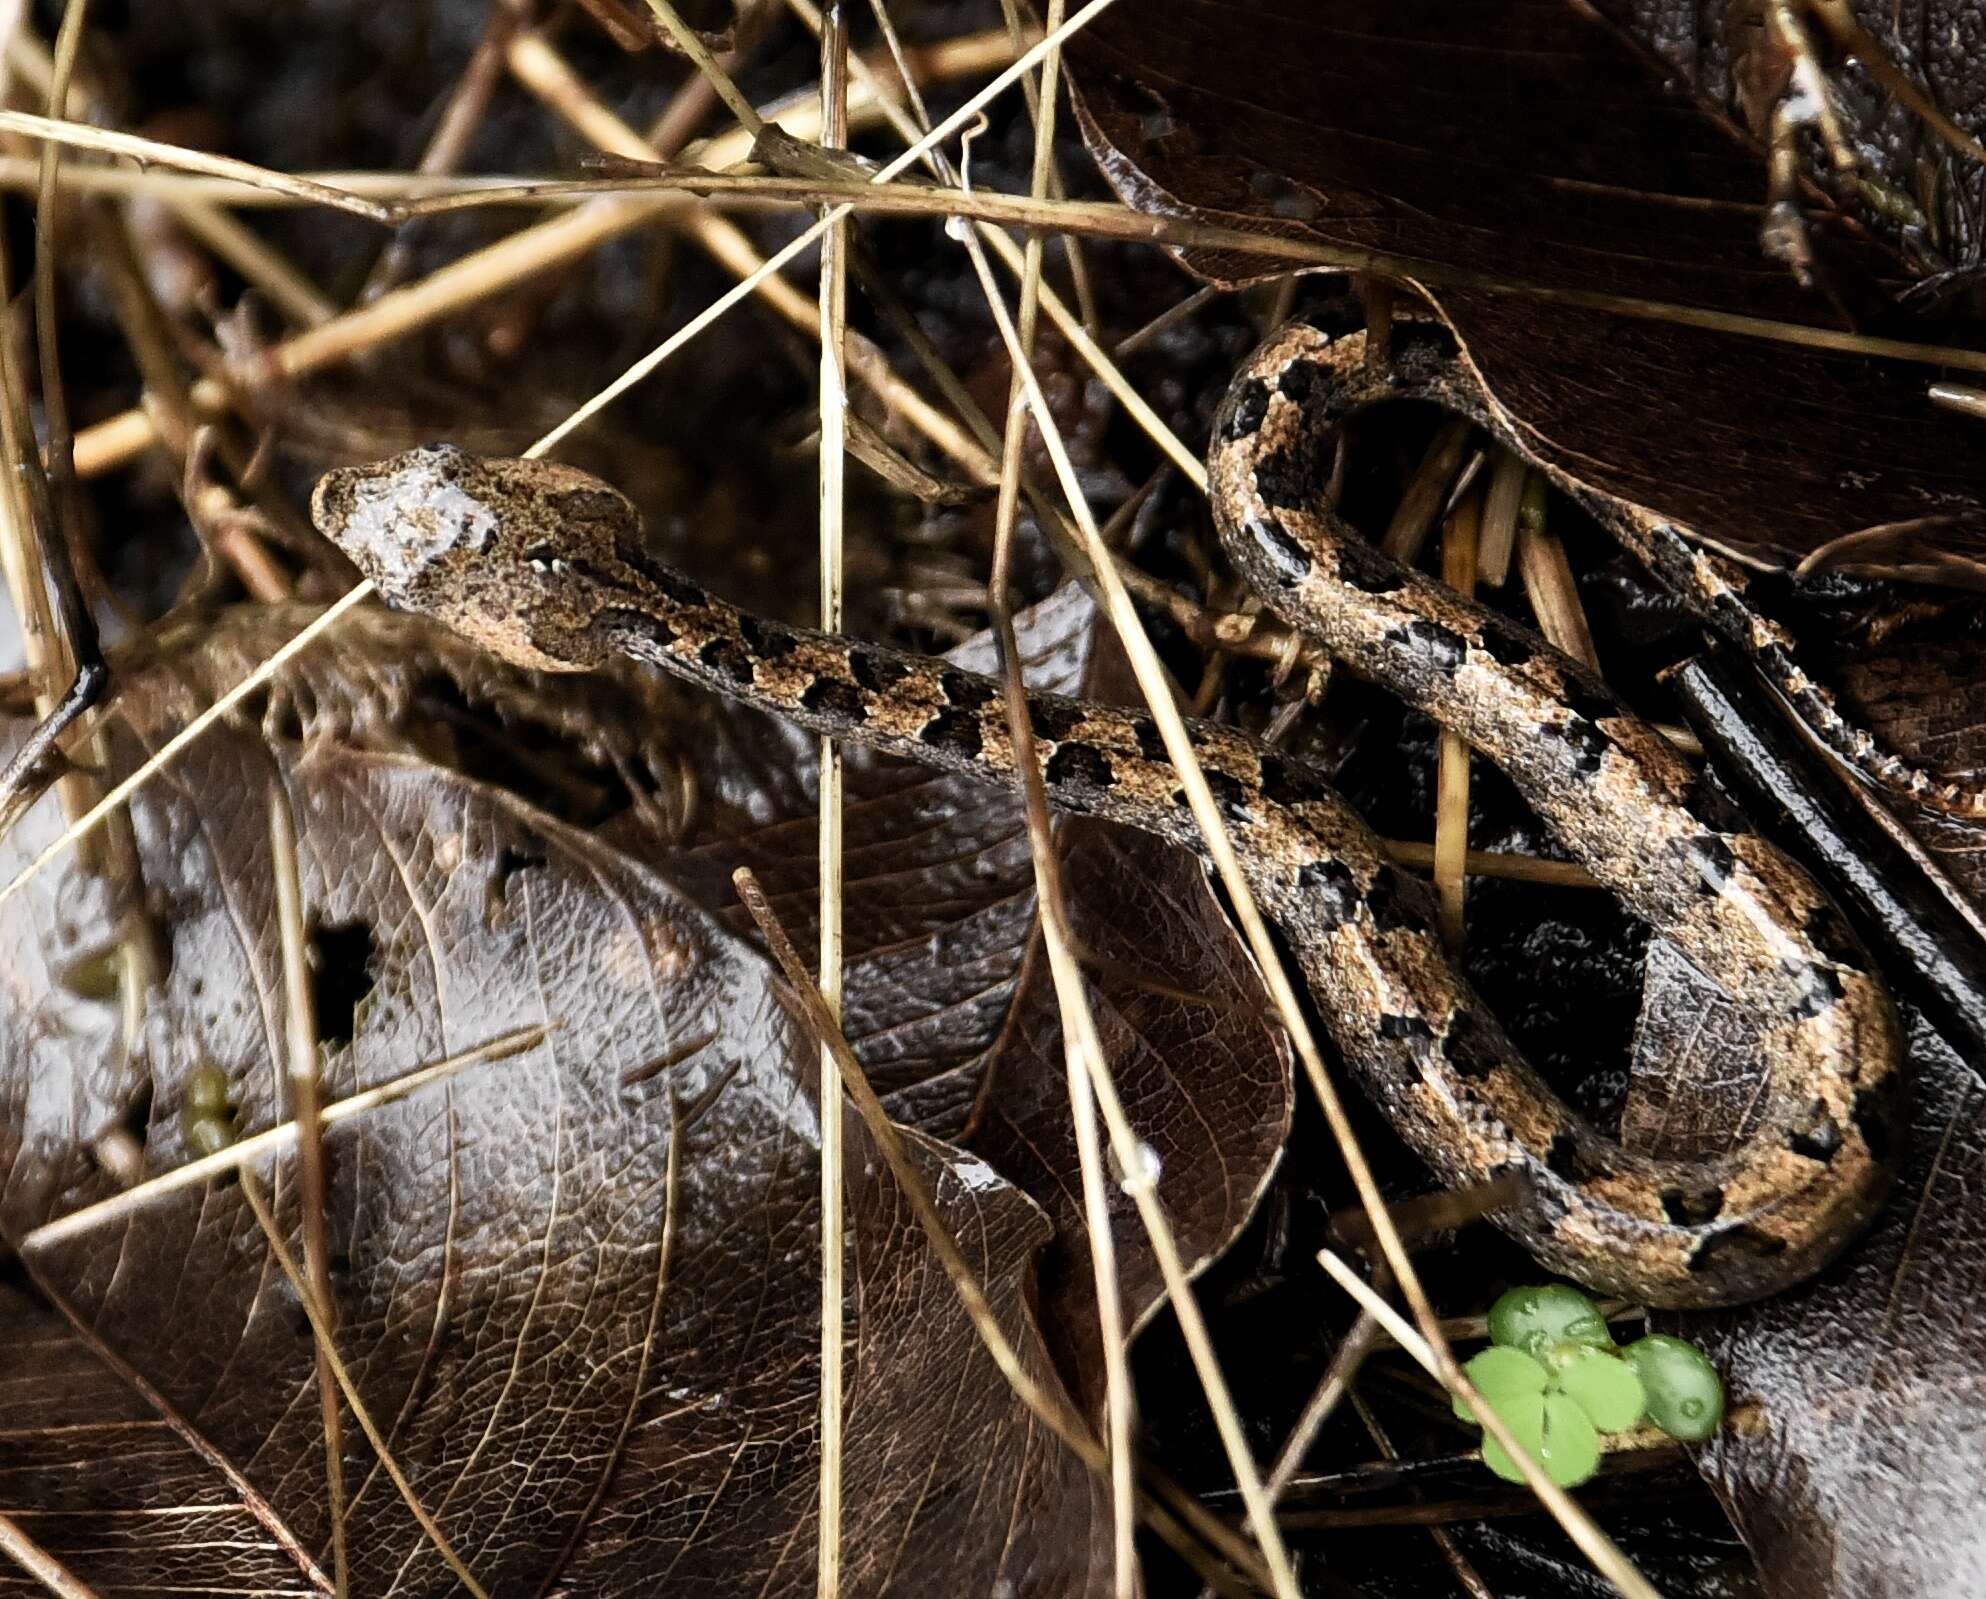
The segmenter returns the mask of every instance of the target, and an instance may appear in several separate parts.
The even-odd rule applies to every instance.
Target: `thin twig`
[[[525,19],[525,7],[504,0],[489,7],[482,35],[445,101],[415,170],[429,177],[451,174],[465,158],[504,72],[504,47]],[[401,228],[387,242],[353,301],[364,305],[386,291],[404,275],[419,228]],[[333,309],[322,320],[329,320]]]
[[[1470,1599],[1493,1599],[1490,1591],[1448,1527],[1437,1525],[1428,1527],[1430,1536],[1452,1571],[1459,1586]],[[1355,1391],[1348,1395],[1355,1411],[1384,1460],[1390,1464],[1400,1461],[1399,1453],[1371,1405]],[[1367,1314],[1361,1311],[1361,1324]]]
[[[39,676],[37,705],[40,721],[0,770],[0,820],[10,828],[26,808],[45,763],[60,766],[59,740],[98,700],[109,679],[94,615],[76,570],[78,512],[72,435],[60,370],[56,286],[59,251],[55,191],[59,173],[56,149],[44,149],[37,184],[34,296],[36,341],[49,443],[46,464],[36,447],[25,382],[10,333],[0,359],[0,437],[10,474],[3,560],[21,624],[26,662]],[[57,58],[50,63],[50,91],[65,98],[87,12],[85,0],[73,0],[64,17]],[[72,769],[57,779],[63,810],[72,817],[89,806],[96,792],[90,778]],[[85,854],[85,865],[120,877],[115,867],[130,865],[130,852],[112,846]],[[0,298],[11,297],[11,262],[0,246]],[[100,759],[105,753],[99,744],[84,755]]]
[[[817,1599],[838,1599],[841,1588],[845,1253],[843,1099],[831,1050],[820,1049],[821,1335]],[[819,545],[821,628],[832,636],[843,628],[844,513],[848,395],[845,376],[848,220],[833,219],[822,240],[818,298],[821,330],[819,372]],[[837,741],[825,736],[819,740],[819,981],[824,1002],[839,1021],[843,987],[843,762]],[[828,150],[846,147],[848,132],[848,35],[844,7],[834,2],[821,37],[821,145]],[[756,132],[755,113],[664,0],[648,2],[711,79],[721,98]]]
[[[297,1131],[298,1194],[303,1220],[305,1266],[327,1328],[335,1330],[337,1320],[330,1275],[325,1167],[319,1087],[320,1053],[308,952],[296,827],[287,792],[279,778],[269,785],[270,841],[284,984],[285,1046],[289,1110]],[[323,1422],[328,1516],[331,1522],[334,1584],[339,1599],[349,1592],[342,1420],[330,1348],[321,1341],[316,1348],[317,1381]]]
[[[282,1516],[228,1454],[216,1446],[209,1427],[197,1426],[149,1377],[103,1337],[98,1327],[71,1301],[64,1286],[41,1271],[24,1238],[19,1258],[39,1294],[73,1329],[76,1339],[127,1389],[158,1415],[168,1433],[226,1490],[227,1502],[240,1508],[264,1537],[287,1557],[310,1588],[329,1596],[333,1584],[298,1537],[287,1515]]]

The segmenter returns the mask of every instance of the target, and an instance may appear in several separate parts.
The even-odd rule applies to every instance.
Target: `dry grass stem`
[[[305,1267],[328,1329],[335,1329],[326,1210],[326,1173],[319,1091],[320,1057],[295,822],[286,791],[278,778],[269,787],[270,844],[283,972],[287,1099],[296,1134],[298,1193],[303,1223]],[[333,1578],[338,1599],[349,1593],[349,1567],[345,1522],[347,1500],[343,1469],[343,1432],[338,1389],[327,1344],[318,1343],[315,1354],[323,1426],[328,1515],[332,1531]]]
[[[1408,566],[1416,561],[1445,502],[1466,453],[1474,426],[1464,418],[1445,420],[1427,450],[1409,486],[1401,496],[1381,542],[1384,552]]]
[[[816,984],[749,868],[739,868],[733,878],[737,892],[765,939],[775,964],[786,978],[806,1022],[836,1064],[843,1085],[985,1345],[1016,1394],[1070,1449],[1101,1466],[1101,1452],[1078,1418],[1058,1396],[1043,1388],[1028,1370],[1002,1328],[981,1285],[936,1206],[924,1176],[911,1161],[901,1135],[878,1098]]]
[[[112,1344],[105,1341],[56,1284],[37,1269],[23,1239],[20,1257],[35,1288],[69,1325],[79,1342],[136,1396],[159,1416],[169,1434],[225,1486],[231,1499],[296,1568],[304,1583],[329,1596],[333,1584],[289,1525],[228,1455],[216,1447],[205,1429],[194,1426],[187,1416]]]
[[[684,326],[575,410],[567,419],[536,442],[526,455],[541,455],[653,372],[669,355],[718,319],[767,278],[815,244],[828,228],[851,213],[845,202],[832,208]],[[958,110],[878,170],[871,182],[885,183],[913,165],[920,157],[972,122],[988,104],[1036,64],[1049,47],[1080,30],[1117,0],[1092,0],[1056,32],[1033,47],[964,102]]]
[[[819,1599],[836,1599],[841,1589],[843,1391],[845,1328],[842,1095],[831,1049],[820,1047],[821,1355],[819,1406],[821,1422],[816,1593]],[[848,221],[834,219],[823,236],[819,280],[819,541],[821,630],[838,635],[843,628],[844,516],[848,398],[845,376]],[[843,766],[837,741],[823,737],[819,743],[819,981],[823,1000],[838,1023],[842,1003],[843,835]],[[848,40],[844,8],[834,4],[821,37],[821,146],[831,150],[845,147],[848,134]],[[755,127],[755,113],[664,0],[648,1],[695,59],[718,93],[748,127]]]
[[[1094,521],[1058,427],[1019,344],[1015,328],[983,258],[972,257],[984,294],[1016,370],[1026,385],[1029,403],[1104,595],[1105,610],[1127,651],[1139,688],[1153,714],[1197,821],[1244,919],[1260,931],[1257,961],[1281,969],[1179,715],[1170,685]],[[1295,1599],[1297,1580],[1208,1332],[1154,1191],[1154,1180],[1106,1075],[1098,1072],[1093,1080],[1125,1177],[1124,1186],[1140,1207],[1178,1322],[1248,1514],[1250,1526],[1266,1560],[1278,1595]],[[1305,1026],[1285,974],[1281,992],[1271,985],[1287,1025]],[[1097,1045],[1093,1065],[1105,1058]]]
[[[1498,588],[1507,581],[1516,541],[1520,507],[1530,469],[1521,457],[1500,447],[1494,450],[1490,481],[1483,507],[1476,578],[1486,587]]]
[[[1932,383],[1928,389],[1928,396],[1936,406],[1986,420],[1986,391],[1977,387],[1940,381]]]
[[[1324,1425],[1351,1388],[1360,1367],[1379,1341],[1380,1327],[1374,1318],[1362,1310],[1334,1353],[1332,1361],[1286,1440],[1268,1484],[1271,1494],[1279,1499],[1301,1469],[1302,1461]]]
[[[1452,953],[1461,951],[1465,940],[1465,907],[1471,756],[1466,741],[1444,728],[1439,737],[1433,873],[1443,935]],[[1444,582],[1465,596],[1473,595],[1479,555],[1480,500],[1472,494],[1458,504],[1445,523],[1442,556]]]
[[[1097,1033],[1070,930],[1071,925],[1025,694],[1011,605],[1013,557],[1023,458],[1029,427],[1025,385],[1017,369],[1010,380],[995,527],[995,549],[988,589],[988,608],[1000,652],[1004,712],[1022,786],[1043,938],[1062,1022],[1062,1040],[1106,1378],[1106,1425],[1112,1502],[1114,1590],[1119,1599],[1134,1599],[1140,1584],[1134,1537],[1135,1488],[1133,1446],[1134,1398],[1127,1362],[1126,1331],[1092,1076],[1108,1068],[1087,1054]],[[1035,133],[1032,190],[1039,197],[1048,185],[1058,95],[1059,51],[1045,60]],[[1040,237],[1030,235],[1022,262],[1017,335],[1024,359],[1032,360],[1043,251]],[[1063,16],[1062,0],[1050,0],[1045,23],[1052,32]]]
[[[266,357],[281,377],[303,376],[400,337],[515,286],[520,281],[564,266],[686,201],[685,196],[636,196],[598,201],[561,214],[451,262],[428,277],[395,290],[270,349]],[[157,436],[143,409],[134,409],[83,431],[77,437],[77,470],[85,478],[110,470],[145,450]],[[927,53],[933,69],[972,74],[1006,58],[1008,42],[1003,29],[958,41],[958,48]],[[720,166],[747,158],[751,141],[740,132],[715,138],[687,154]],[[220,384],[205,379],[192,387],[193,400],[202,414],[221,414],[229,400]],[[811,111],[782,116],[797,129],[811,131]]]
[[[646,359],[651,366],[685,344],[747,291],[757,292],[773,310],[806,335],[819,340],[822,326],[819,305],[779,276],[742,231],[724,219],[698,210],[669,216],[681,231],[742,281],[691,328],[681,329]],[[512,67],[520,82],[611,155],[648,157],[654,153],[640,135],[594,99],[568,65],[534,36],[525,36],[511,49]],[[965,468],[977,483],[992,483],[998,471],[992,454],[902,380],[865,340],[843,351],[843,367],[873,388],[894,415],[914,427]]]
[[[1578,593],[1577,584],[1561,542],[1546,526],[1543,478],[1534,476],[1525,496],[1519,520],[1517,558],[1524,586],[1540,629],[1549,642],[1597,672],[1599,660]]]
[[[668,0],[646,0],[650,12],[707,81],[741,127],[755,135],[762,124],[758,112],[717,64],[700,36],[688,26]],[[844,129],[839,137],[825,132],[822,142],[826,147],[840,147],[846,143]],[[827,74],[823,71],[823,117],[832,115],[828,105]]]
[[[988,1298],[935,1205],[928,1183],[909,1157],[900,1129],[892,1122],[750,868],[739,868],[733,875],[734,886],[761,933],[800,1010],[802,1022],[833,1054],[851,1103],[858,1112],[987,1351],[1018,1400],[1093,1472],[1101,1476],[1109,1470],[1105,1452],[1057,1389],[1046,1387],[1030,1373],[993,1312]],[[1169,1507],[1148,1496],[1139,1500],[1147,1521],[1163,1532],[1184,1523],[1241,1571],[1266,1587],[1267,1577],[1254,1553],[1238,1542],[1228,1527],[1190,1496],[1173,1495]]]
[[[1466,875],[1489,877],[1563,887],[1596,888],[1603,886],[1580,864],[1508,852],[1471,850],[1463,856]],[[1415,841],[1385,839],[1381,841],[1391,858],[1400,864],[1422,870],[1432,870],[1436,863],[1437,845]]]
[[[1231,292],[1210,284],[1196,290],[1154,317],[1143,326],[1120,339],[1112,346],[1111,353],[1116,360],[1127,359],[1139,352],[1176,326],[1192,318],[1224,293]]]
[[[1205,461],[1185,445],[1141,395],[1077,317],[1051,289],[1042,284],[1039,302],[1061,333],[1145,433],[1192,484],[1204,494],[1209,486]],[[982,223],[978,233],[1012,271],[1019,272],[1022,254],[1006,234]]]
[[[98,127],[15,110],[0,110],[0,132],[186,171],[228,178],[254,187],[284,194],[301,202],[338,209],[385,225],[403,219],[398,207],[305,178],[267,169],[242,161]]]
[[[1016,343],[1015,330],[994,285],[975,256],[986,299],[1018,371],[1026,376],[1036,421],[1092,563],[1110,617],[1179,779],[1190,809],[1329,1126],[1371,1223],[1378,1246],[1408,1301],[1444,1383],[1467,1398],[1480,1399],[1441,1336],[1439,1319],[1389,1213],[1277,950],[1253,898],[1207,780],[1196,759],[1164,669],[1090,515],[1058,427]],[[1172,1296],[1178,1322],[1203,1384],[1254,1531],[1279,1587],[1295,1583],[1269,1504],[1228,1396],[1196,1305],[1183,1286],[1173,1290],[1167,1255],[1169,1232],[1153,1232],[1154,1249]],[[1576,1541],[1582,1532],[1566,1518],[1580,1516],[1576,1506],[1529,1462],[1525,1479]],[[1492,1414],[1488,1425],[1507,1449],[1519,1450],[1501,1419]],[[1111,1116],[1111,1099],[1099,1088],[1114,1140],[1120,1131]]]
[[[56,1599],[98,1599],[97,1595],[36,1543],[12,1516],[0,1514],[0,1550]]]
[[[224,179],[190,178],[190,183],[218,185],[218,193],[212,198],[180,190],[174,180],[179,176],[152,167],[133,171],[122,167],[64,165],[56,181],[62,191],[94,192],[102,185],[111,192],[146,195],[162,202],[185,227],[266,296],[272,304],[303,325],[327,319],[336,309],[287,259],[221,207],[242,199],[280,198],[286,205],[307,203],[291,195],[274,196],[267,190]],[[23,29],[8,41],[5,53],[7,69],[51,106],[55,105],[55,63],[39,42]],[[41,191],[41,163],[14,157],[0,158],[0,184]],[[62,115],[70,118],[95,109],[91,103],[79,108],[73,87],[61,97]]]

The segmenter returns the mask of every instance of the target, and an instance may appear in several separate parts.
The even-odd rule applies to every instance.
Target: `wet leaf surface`
[[[1811,12],[1807,23],[1824,57],[1837,63],[1838,108],[1863,167],[1860,180],[1884,191],[1875,195],[1835,190],[1835,196],[1866,224],[1893,238],[1927,273],[1963,275],[1977,267],[1981,238],[1978,230],[1979,176],[1945,140],[1873,82],[1859,63],[1841,61]],[[1677,75],[1696,103],[1759,140],[1767,136],[1771,92],[1783,78],[1784,65],[1767,41],[1761,7],[1678,0],[1597,0],[1595,9]],[[1857,0],[1847,8],[1893,61],[1962,127],[1977,128],[1986,109],[1986,52],[1975,32],[1951,24],[1953,14],[1931,0]]]
[[[1669,91],[1642,51],[1597,14],[1559,0],[1479,0],[1463,8],[1434,1],[1160,0],[1128,16],[1108,13],[1072,44],[1087,129],[1111,180],[1133,202],[1546,287],[1594,289],[1803,320],[1832,319],[1757,247],[1766,186],[1760,151],[1718,117]],[[1823,213],[1820,244],[1842,276],[1873,282],[1900,266]],[[1210,278],[1261,275],[1266,263],[1199,253],[1188,261]]]
[[[1141,207],[1385,251],[1426,266],[1430,292],[1531,453],[1617,497],[1659,509],[1708,543],[1774,563],[1797,559],[1847,533],[1930,515],[1945,519],[1918,534],[1931,550],[1975,556],[1986,546],[1986,471],[1972,422],[1930,405],[1924,367],[1848,357],[1476,287],[1485,282],[1626,296],[1837,328],[1841,313],[1760,253],[1764,158],[1725,119],[1670,93],[1644,54],[1599,16],[1556,0],[1493,0],[1470,6],[1291,0],[1160,0],[1155,14],[1105,16],[1073,52],[1091,141],[1118,192]],[[1882,308],[1912,275],[1858,231],[1817,209],[1813,219],[1834,292],[1856,308],[1860,325],[1935,339],[1935,327],[1903,322]],[[1187,265],[1216,281],[1261,274],[1261,264],[1188,251]],[[1911,552],[1886,552],[1876,566],[1909,564]]]
[[[547,1044],[331,1130],[328,1209],[340,1351],[416,1491],[491,1592],[649,1592],[659,1571],[690,1591],[812,1592],[817,1298],[814,1058],[755,952],[649,868],[502,793],[398,755],[218,733],[135,807],[149,904],[170,935],[170,971],[147,1014],[144,1070],[115,1050],[115,1006],[75,977],[105,941],[106,909],[72,868],[43,878],[6,908],[5,1217],[10,1237],[111,1190],[90,1149],[113,1126],[141,1136],[153,1171],[186,1158],[180,1103],[203,1065],[227,1071],[244,1131],[277,1121],[280,994],[263,793],[279,775],[298,810],[305,898],[320,954],[319,1003],[342,984],[351,1035],[324,1063],[333,1099],[528,1021],[560,1022]],[[329,1543],[309,1331],[237,1187],[218,1181],[24,1255],[35,1282],[73,1315],[67,1328],[14,1280],[7,1315],[34,1367],[10,1366],[0,1484],[46,1544],[106,1595],[203,1585],[304,1592]],[[851,1218],[859,1333],[850,1349],[850,1568],[865,1593],[1011,1585],[1016,1593],[1087,1593],[1105,1568],[1098,1497],[1083,1470],[1013,1402],[883,1174],[856,1146]],[[1042,1212],[974,1156],[928,1139],[919,1148],[946,1210],[1026,1358],[1047,1362],[1029,1303],[1032,1259],[1049,1234]],[[355,1591],[431,1593],[451,1580],[362,1442],[347,1431]],[[157,743],[186,701],[169,673],[123,703],[120,754]],[[673,1254],[662,1271],[672,1105],[709,1102],[682,1131]],[[7,843],[7,875],[52,832],[46,805]],[[278,1218],[296,1237],[298,1194],[288,1161],[273,1166]]]

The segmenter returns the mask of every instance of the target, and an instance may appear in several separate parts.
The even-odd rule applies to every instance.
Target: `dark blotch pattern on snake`
[[[1763,1112],[1745,1143],[1718,1160],[1684,1164],[1633,1155],[1583,1122],[1545,1087],[1444,954],[1426,885],[1395,871],[1366,823],[1317,775],[1227,726],[1188,724],[1256,899],[1282,933],[1345,1059],[1401,1135],[1451,1184],[1523,1175],[1529,1190],[1496,1218],[1549,1268],[1653,1305],[1723,1304],[1773,1291],[1817,1269],[1870,1219],[1887,1185],[1899,1074],[1899,1036],[1890,1003],[1817,887],[1759,837],[1710,831],[1686,807],[1692,775],[1665,745],[1545,642],[1383,557],[1297,491],[1292,464],[1327,462],[1351,351],[1301,327],[1273,339],[1244,369],[1217,424],[1211,463],[1218,523],[1235,564],[1279,614],[1464,737],[1503,767],[1576,856],[1741,1005],[1765,1020]],[[313,501],[317,522],[397,606],[421,609],[524,666],[582,671],[624,654],[807,726],[919,762],[1011,784],[1015,757],[996,683],[939,661],[757,621],[646,558],[634,508],[563,522],[562,497],[605,486],[572,468],[433,447],[324,477]],[[1202,849],[1148,715],[1040,694],[1028,706],[1051,801]],[[1257,487],[1261,463],[1277,462],[1274,504]]]

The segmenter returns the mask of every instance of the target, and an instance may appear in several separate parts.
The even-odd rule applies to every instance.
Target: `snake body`
[[[1532,1070],[1444,953],[1427,886],[1397,871],[1364,821],[1312,769],[1225,725],[1187,724],[1258,904],[1279,928],[1342,1055],[1393,1125],[1444,1180],[1459,1185],[1521,1174],[1525,1194],[1495,1218],[1546,1266],[1601,1290],[1668,1307],[1730,1303],[1772,1292],[1816,1270],[1868,1221],[1885,1193],[1899,1132],[1900,1036],[1888,998],[1827,896],[1761,837],[1712,829],[1690,811],[1690,771],[1587,672],[1533,634],[1382,556],[1313,502],[1329,465],[1328,440],[1359,388],[1341,381],[1349,352],[1307,327],[1274,338],[1242,370],[1221,413],[1211,459],[1218,524],[1232,560],[1279,614],[1501,764],[1569,850],[1761,1023],[1760,1114],[1729,1154],[1703,1162],[1663,1161],[1629,1152],[1574,1114]],[[316,521],[396,605],[426,611],[521,666],[580,671],[626,655],[825,733],[934,767],[1012,784],[1016,764],[997,682],[929,658],[757,619],[645,555],[635,508],[601,480],[559,464],[481,458],[444,445],[325,475],[313,499]],[[1203,850],[1175,771],[1147,714],[1038,693],[1027,708],[1050,801]]]
[[[1842,713],[1832,691],[1803,668],[1794,635],[1752,600],[1754,572],[1738,559],[1719,551],[1703,530],[1681,526],[1660,512],[1603,490],[1562,465],[1538,458],[1539,452],[1517,419],[1504,411],[1446,324],[1432,318],[1397,322],[1387,361],[1367,364],[1362,330],[1303,351],[1319,391],[1330,390],[1319,414],[1337,418],[1391,399],[1427,402],[1473,420],[1538,468],[1646,565],[1669,591],[1686,599],[1699,622],[1754,663],[1769,684],[1834,756],[1871,785],[1935,812],[1986,819],[1986,784],[1943,777],[1900,756]],[[1236,385],[1239,393],[1264,363],[1283,340],[1303,337],[1286,330],[1253,360]]]

